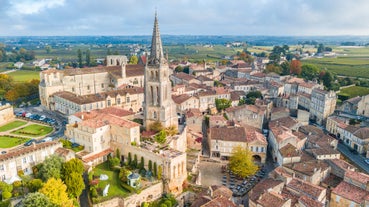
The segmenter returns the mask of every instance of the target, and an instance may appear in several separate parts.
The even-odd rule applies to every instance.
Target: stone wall
[[[163,190],[163,186],[162,181],[158,183],[153,185],[143,190],[142,190],[140,194],[134,194],[128,197],[123,199],[118,197],[110,199],[110,200],[99,203],[93,205],[93,207],[132,207],[141,206],[141,203],[146,202],[151,202],[160,198],[162,194]]]
[[[13,121],[15,117],[14,115],[13,108],[11,105],[7,104],[6,105],[0,106],[0,125],[3,125],[8,123],[9,122]]]

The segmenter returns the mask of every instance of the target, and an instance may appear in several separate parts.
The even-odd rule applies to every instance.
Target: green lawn
[[[0,132],[1,132],[7,131],[24,125],[28,122],[20,121],[14,121],[12,122],[7,124],[0,127]]]
[[[102,181],[99,182],[98,187],[99,189],[100,187],[103,191],[107,184],[111,184],[110,185],[108,192],[108,197],[123,196],[121,197],[127,196],[129,192],[128,192],[123,188],[121,187],[120,182],[118,175],[118,172],[113,171],[108,168],[108,162],[105,162],[97,166],[93,169],[93,174],[96,176],[100,176],[101,174],[105,174],[109,177],[108,180]]]
[[[365,87],[356,86],[352,86],[352,87],[341,89],[339,94],[337,95],[346,95],[350,97],[348,98],[352,98],[358,96],[363,96],[369,94],[369,88]]]
[[[20,145],[28,141],[29,140],[31,139],[27,138],[11,137],[9,136],[0,136],[0,148],[10,148],[15,146]]]
[[[40,71],[33,71],[23,70],[19,70],[8,74],[10,76],[15,80],[13,81],[20,82],[25,82],[29,81],[33,79],[40,79]]]
[[[33,137],[38,137],[49,134],[51,131],[52,133],[53,128],[49,126],[45,126],[36,124],[32,124],[25,127],[12,132],[10,133],[14,134]]]

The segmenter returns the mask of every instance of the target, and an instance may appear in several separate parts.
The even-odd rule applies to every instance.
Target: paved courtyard
[[[202,160],[199,165],[199,169],[201,173],[201,184],[202,186],[207,187],[211,185],[222,185],[222,177],[223,175],[221,169],[222,163],[210,162],[204,161]]]

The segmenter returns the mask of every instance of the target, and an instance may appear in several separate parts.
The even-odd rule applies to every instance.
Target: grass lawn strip
[[[28,123],[27,122],[21,121],[15,121],[11,122],[7,124],[0,127],[0,132],[2,132],[6,131],[11,130],[24,125]]]
[[[345,88],[340,90],[339,96],[340,94],[343,95],[348,95],[350,99],[351,98],[358,96],[364,96],[368,94],[369,94],[369,88],[365,87],[356,86],[352,86],[352,87]]]
[[[20,145],[30,140],[29,138],[12,137],[8,136],[0,136],[0,148],[10,148],[15,146]]]
[[[32,124],[20,129],[16,130],[12,132],[11,133],[11,134],[15,134],[20,135],[34,137],[39,137],[45,135],[46,135],[52,132],[53,128],[49,126],[45,126],[36,124]]]
[[[100,176],[101,174],[105,174],[109,177],[108,180],[103,181],[101,180],[100,180],[97,188],[101,188],[101,190],[104,190],[106,185],[109,184],[110,184],[110,186],[108,192],[108,197],[121,196],[123,197],[128,195],[128,192],[124,189],[121,187],[120,182],[118,175],[118,172],[113,171],[108,168],[108,162],[105,162],[95,167],[93,171],[95,176]]]

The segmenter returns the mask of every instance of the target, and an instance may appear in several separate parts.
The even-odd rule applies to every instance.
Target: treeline
[[[0,95],[1,99],[4,99],[10,102],[21,101],[23,101],[29,99],[29,97],[34,96],[38,97],[38,95],[39,89],[38,91],[39,80],[34,79],[30,80],[32,81],[19,83],[13,81],[12,77],[6,74],[0,74]]]
[[[21,48],[18,50],[14,49],[10,51],[7,51],[4,45],[0,44],[0,62],[14,62],[23,61],[21,62],[33,60],[35,59],[35,52],[31,50],[32,51],[29,51],[23,48]]]

